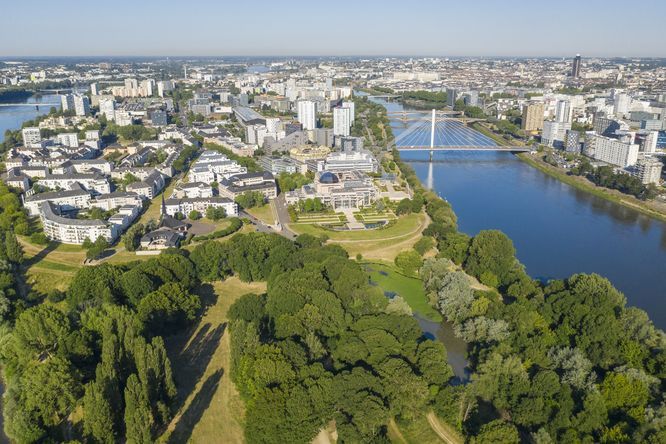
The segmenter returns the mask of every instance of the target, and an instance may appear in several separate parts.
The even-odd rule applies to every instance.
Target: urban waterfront
[[[661,300],[666,291],[666,224],[647,217],[633,210],[583,192],[560,182],[527,165],[511,153],[495,152],[435,152],[432,165],[432,184],[435,191],[450,202],[457,215],[460,230],[472,235],[483,229],[500,229],[513,240],[519,260],[525,265],[529,274],[540,279],[563,278],[575,273],[597,273],[606,277],[627,296],[628,304],[644,309],[659,328],[666,328],[666,307]],[[429,171],[428,152],[403,152],[401,157],[413,166],[423,183],[427,183]],[[402,110],[402,104],[379,99],[371,99],[394,111]],[[392,122],[394,133],[397,137],[405,127],[400,121]]]
[[[19,129],[24,121],[31,120],[40,115],[47,114],[53,106],[60,109],[59,98],[56,94],[30,97],[16,104],[1,104],[0,109],[0,140],[4,140],[4,134],[6,130],[12,130]],[[24,104],[33,104],[36,106],[27,106]]]

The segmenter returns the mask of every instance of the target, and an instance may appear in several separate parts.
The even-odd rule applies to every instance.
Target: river
[[[32,96],[20,102],[21,104],[17,106],[12,106],[8,104],[0,104],[0,140],[4,140],[4,134],[7,129],[14,130],[19,129],[24,121],[31,120],[40,115],[47,114],[53,105],[60,110],[59,96],[55,95],[45,95],[38,97]],[[35,106],[29,106],[21,105],[25,103],[40,106],[38,111]]]
[[[542,279],[563,278],[576,273],[597,273],[607,278],[626,295],[629,304],[646,310],[657,327],[666,329],[666,307],[661,298],[666,296],[666,223],[652,219],[636,211],[592,195],[565,184],[531,167],[512,154],[500,152],[435,152],[432,167],[432,184],[435,191],[450,202],[457,215],[460,230],[472,236],[484,229],[500,229],[514,241],[518,258],[526,267],[531,276]],[[423,184],[427,183],[430,165],[427,152],[403,152],[400,157],[414,167]],[[393,111],[403,110],[401,103],[379,99],[371,99]],[[393,131],[396,136],[406,129],[403,123],[392,120]]]

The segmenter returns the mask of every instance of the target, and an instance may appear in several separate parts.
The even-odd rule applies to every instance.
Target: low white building
[[[202,182],[190,182],[188,183],[182,183],[177,186],[174,191],[171,197],[174,198],[206,198],[213,197],[213,188],[209,184]]]
[[[186,216],[192,211],[197,211],[203,215],[209,207],[219,208],[223,208],[227,216],[238,216],[238,205],[230,199],[225,197],[209,197],[207,198],[172,198],[165,200],[165,211],[170,216],[174,216],[178,213],[182,214]]]

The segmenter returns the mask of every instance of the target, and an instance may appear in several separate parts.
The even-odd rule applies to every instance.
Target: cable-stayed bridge
[[[530,147],[522,146],[500,146],[491,138],[465,125],[460,119],[444,117],[439,113],[443,117],[439,117],[434,109],[429,120],[426,115],[417,120],[395,138],[393,145],[400,151],[430,151],[431,155],[433,151],[495,151],[518,152],[530,151]]]

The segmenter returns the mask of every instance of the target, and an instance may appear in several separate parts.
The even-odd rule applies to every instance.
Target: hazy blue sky
[[[429,55],[458,56],[463,55],[569,56],[577,52],[587,56],[666,56],[666,34],[663,27],[666,22],[666,0],[642,0],[638,2],[611,0],[457,0],[383,0],[283,1],[243,0],[227,1],[119,0],[102,2],[91,0],[7,1],[1,8],[0,37],[0,56],[56,55]]]

